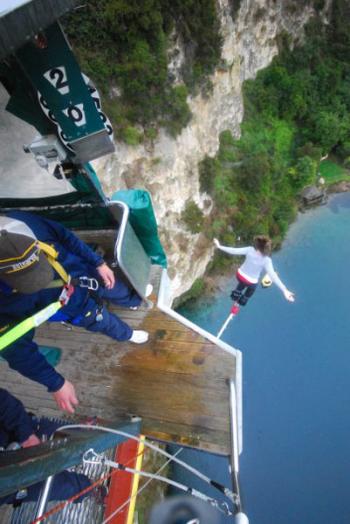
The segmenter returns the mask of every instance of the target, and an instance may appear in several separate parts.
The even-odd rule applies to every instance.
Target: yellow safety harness
[[[61,278],[51,282],[46,288],[63,287],[62,291],[58,300],[50,304],[46,307],[18,324],[15,327],[11,328],[0,337],[0,351],[2,350],[17,340],[31,330],[37,327],[53,316],[58,310],[68,303],[69,300],[74,291],[74,287],[71,283],[71,278],[57,259],[59,254],[54,247],[41,241],[37,241],[38,246],[42,252],[46,255],[49,263]],[[6,326],[0,330],[1,332],[10,326]]]
[[[41,241],[37,241],[38,247],[39,245],[40,250],[44,252],[50,264],[53,268],[60,276],[64,284],[68,284],[71,280],[69,276],[61,264],[57,260],[59,254],[54,247]],[[52,283],[47,287],[59,287],[57,286],[53,286]],[[57,282],[56,280],[52,282]]]

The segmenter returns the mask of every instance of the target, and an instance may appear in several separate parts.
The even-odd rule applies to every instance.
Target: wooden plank
[[[230,444],[229,425],[229,397],[227,379],[235,377],[235,360],[233,356],[222,350],[212,342],[155,307],[151,309],[143,308],[137,311],[113,307],[111,309],[133,326],[150,332],[149,342],[143,345],[115,341],[107,337],[75,327],[69,329],[58,323],[46,324],[37,330],[35,340],[42,345],[51,345],[63,348],[62,359],[57,368],[60,373],[75,384],[80,403],[76,413],[86,416],[99,416],[108,420],[127,414],[136,414],[143,419],[143,430],[147,435],[165,440],[192,445],[217,452],[228,453]],[[50,394],[42,387],[22,377],[2,364],[0,368],[2,387],[7,387],[23,401],[28,408],[43,415],[60,415]]]
[[[179,343],[172,342],[168,344],[163,341],[156,343],[151,342],[141,346],[134,346],[130,349],[128,345],[115,342],[107,344],[97,344],[94,349],[92,341],[90,351],[104,358],[99,364],[99,371],[104,362],[107,371],[111,362],[106,363],[106,358],[112,359],[113,363],[126,368],[140,370],[146,369],[162,373],[186,374],[195,376],[199,375],[205,377],[205,380],[220,378],[227,379],[233,376],[235,367],[233,357],[231,362],[227,362],[227,367],[222,371],[222,365],[213,347],[208,344],[198,344],[189,352],[187,343],[183,341]],[[84,345],[78,340],[72,340],[68,339],[65,343],[65,347],[62,358],[68,362],[85,365],[85,360],[91,357],[85,353]],[[41,338],[39,343],[46,345],[57,343],[57,339]]]
[[[186,401],[191,396],[185,391],[185,399],[181,402],[178,398],[173,404],[171,402],[157,402],[157,397],[152,391],[147,400],[144,400],[133,391],[131,391],[129,399],[121,394],[118,402],[122,409],[119,408],[111,403],[110,399],[97,396],[97,400],[104,400],[103,410],[108,407],[114,418],[118,415],[124,414],[141,415],[144,422],[151,418],[158,418],[164,424],[170,421],[174,426],[176,423],[186,425],[189,429],[194,426],[202,428],[202,432],[208,429],[215,431],[229,431],[229,420],[224,409],[219,413],[215,412],[211,405],[206,412],[203,411],[203,405],[196,403],[193,407],[193,411],[189,410]],[[86,404],[83,396],[80,397],[81,405],[79,411],[80,414],[88,416],[100,416],[100,412],[95,410],[95,403],[91,403],[87,397]],[[198,408],[202,409],[200,412]]]
[[[212,452],[226,455],[227,451],[223,449],[222,443],[225,442],[227,447],[229,446],[230,438],[230,433],[226,432],[193,426],[189,427],[183,424],[177,423],[174,424],[168,421],[164,422],[158,419],[149,417],[143,422],[142,431],[146,436],[160,440],[165,441],[169,440],[185,446],[198,447]]]

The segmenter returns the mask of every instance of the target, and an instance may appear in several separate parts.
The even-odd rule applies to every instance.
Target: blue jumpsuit
[[[61,424],[60,422],[53,422],[47,419],[40,419],[32,418],[25,410],[23,404],[6,390],[0,388],[0,447],[5,448],[12,442],[16,442],[21,445],[31,434],[36,434],[40,439],[44,433],[48,439]],[[64,471],[55,475],[50,494],[50,500],[65,500],[91,485],[90,480],[83,474],[78,474],[74,472]],[[43,481],[27,487],[25,498],[18,499],[17,492],[0,498],[0,504],[10,504],[17,503],[19,499],[22,502],[37,501],[43,486]],[[79,502],[91,493],[90,491],[74,501]]]
[[[54,246],[59,255],[57,260],[71,277],[76,278],[86,276],[100,279],[96,268],[103,263],[103,258],[99,255],[67,229],[59,223],[25,212],[15,211],[7,215],[27,224],[39,240]],[[59,321],[63,320],[85,328],[90,331],[101,333],[119,341],[129,340],[132,335],[132,330],[128,325],[115,315],[109,312],[106,307],[102,307],[102,320],[97,321],[96,316],[100,309],[95,299],[88,292],[86,288],[76,287],[67,305],[62,308],[50,321]],[[58,391],[63,385],[64,379],[46,360],[39,352],[37,345],[33,340],[34,329],[2,351],[1,356],[6,359],[10,366],[28,378],[46,386],[50,392]],[[10,324],[14,325],[57,300],[61,292],[60,288],[43,289],[35,293],[27,294],[15,292],[4,283],[0,282],[0,327]],[[100,298],[122,306],[130,307],[140,305],[141,299],[138,294],[118,279],[113,289],[109,290],[100,285],[97,292]],[[60,278],[58,274],[54,278]]]

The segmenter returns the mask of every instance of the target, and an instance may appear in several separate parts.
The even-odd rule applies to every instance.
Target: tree
[[[295,166],[291,167],[288,171],[289,178],[294,189],[297,191],[301,190],[304,187],[311,184],[315,181],[317,173],[317,169],[318,163],[309,156],[305,156],[298,160]]]
[[[321,110],[321,111],[312,115],[312,127],[311,125],[313,141],[321,146],[323,153],[327,153],[333,149],[342,139],[342,121],[340,116],[336,113],[330,110]]]

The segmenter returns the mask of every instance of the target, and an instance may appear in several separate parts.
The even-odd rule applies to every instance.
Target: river
[[[260,287],[248,306],[231,323],[221,338],[243,352],[243,379],[244,411],[243,420],[244,448],[241,457],[241,485],[245,508],[251,524],[349,524],[350,520],[350,391],[350,340],[349,317],[350,283],[349,272],[350,250],[350,193],[331,196],[327,205],[302,213],[291,227],[281,250],[273,255],[274,265],[283,281],[296,295],[295,304],[288,303],[276,286],[264,290]],[[216,333],[229,311],[231,302],[227,293],[219,292],[210,303],[199,304],[194,308],[182,308],[181,313],[212,333]]]

